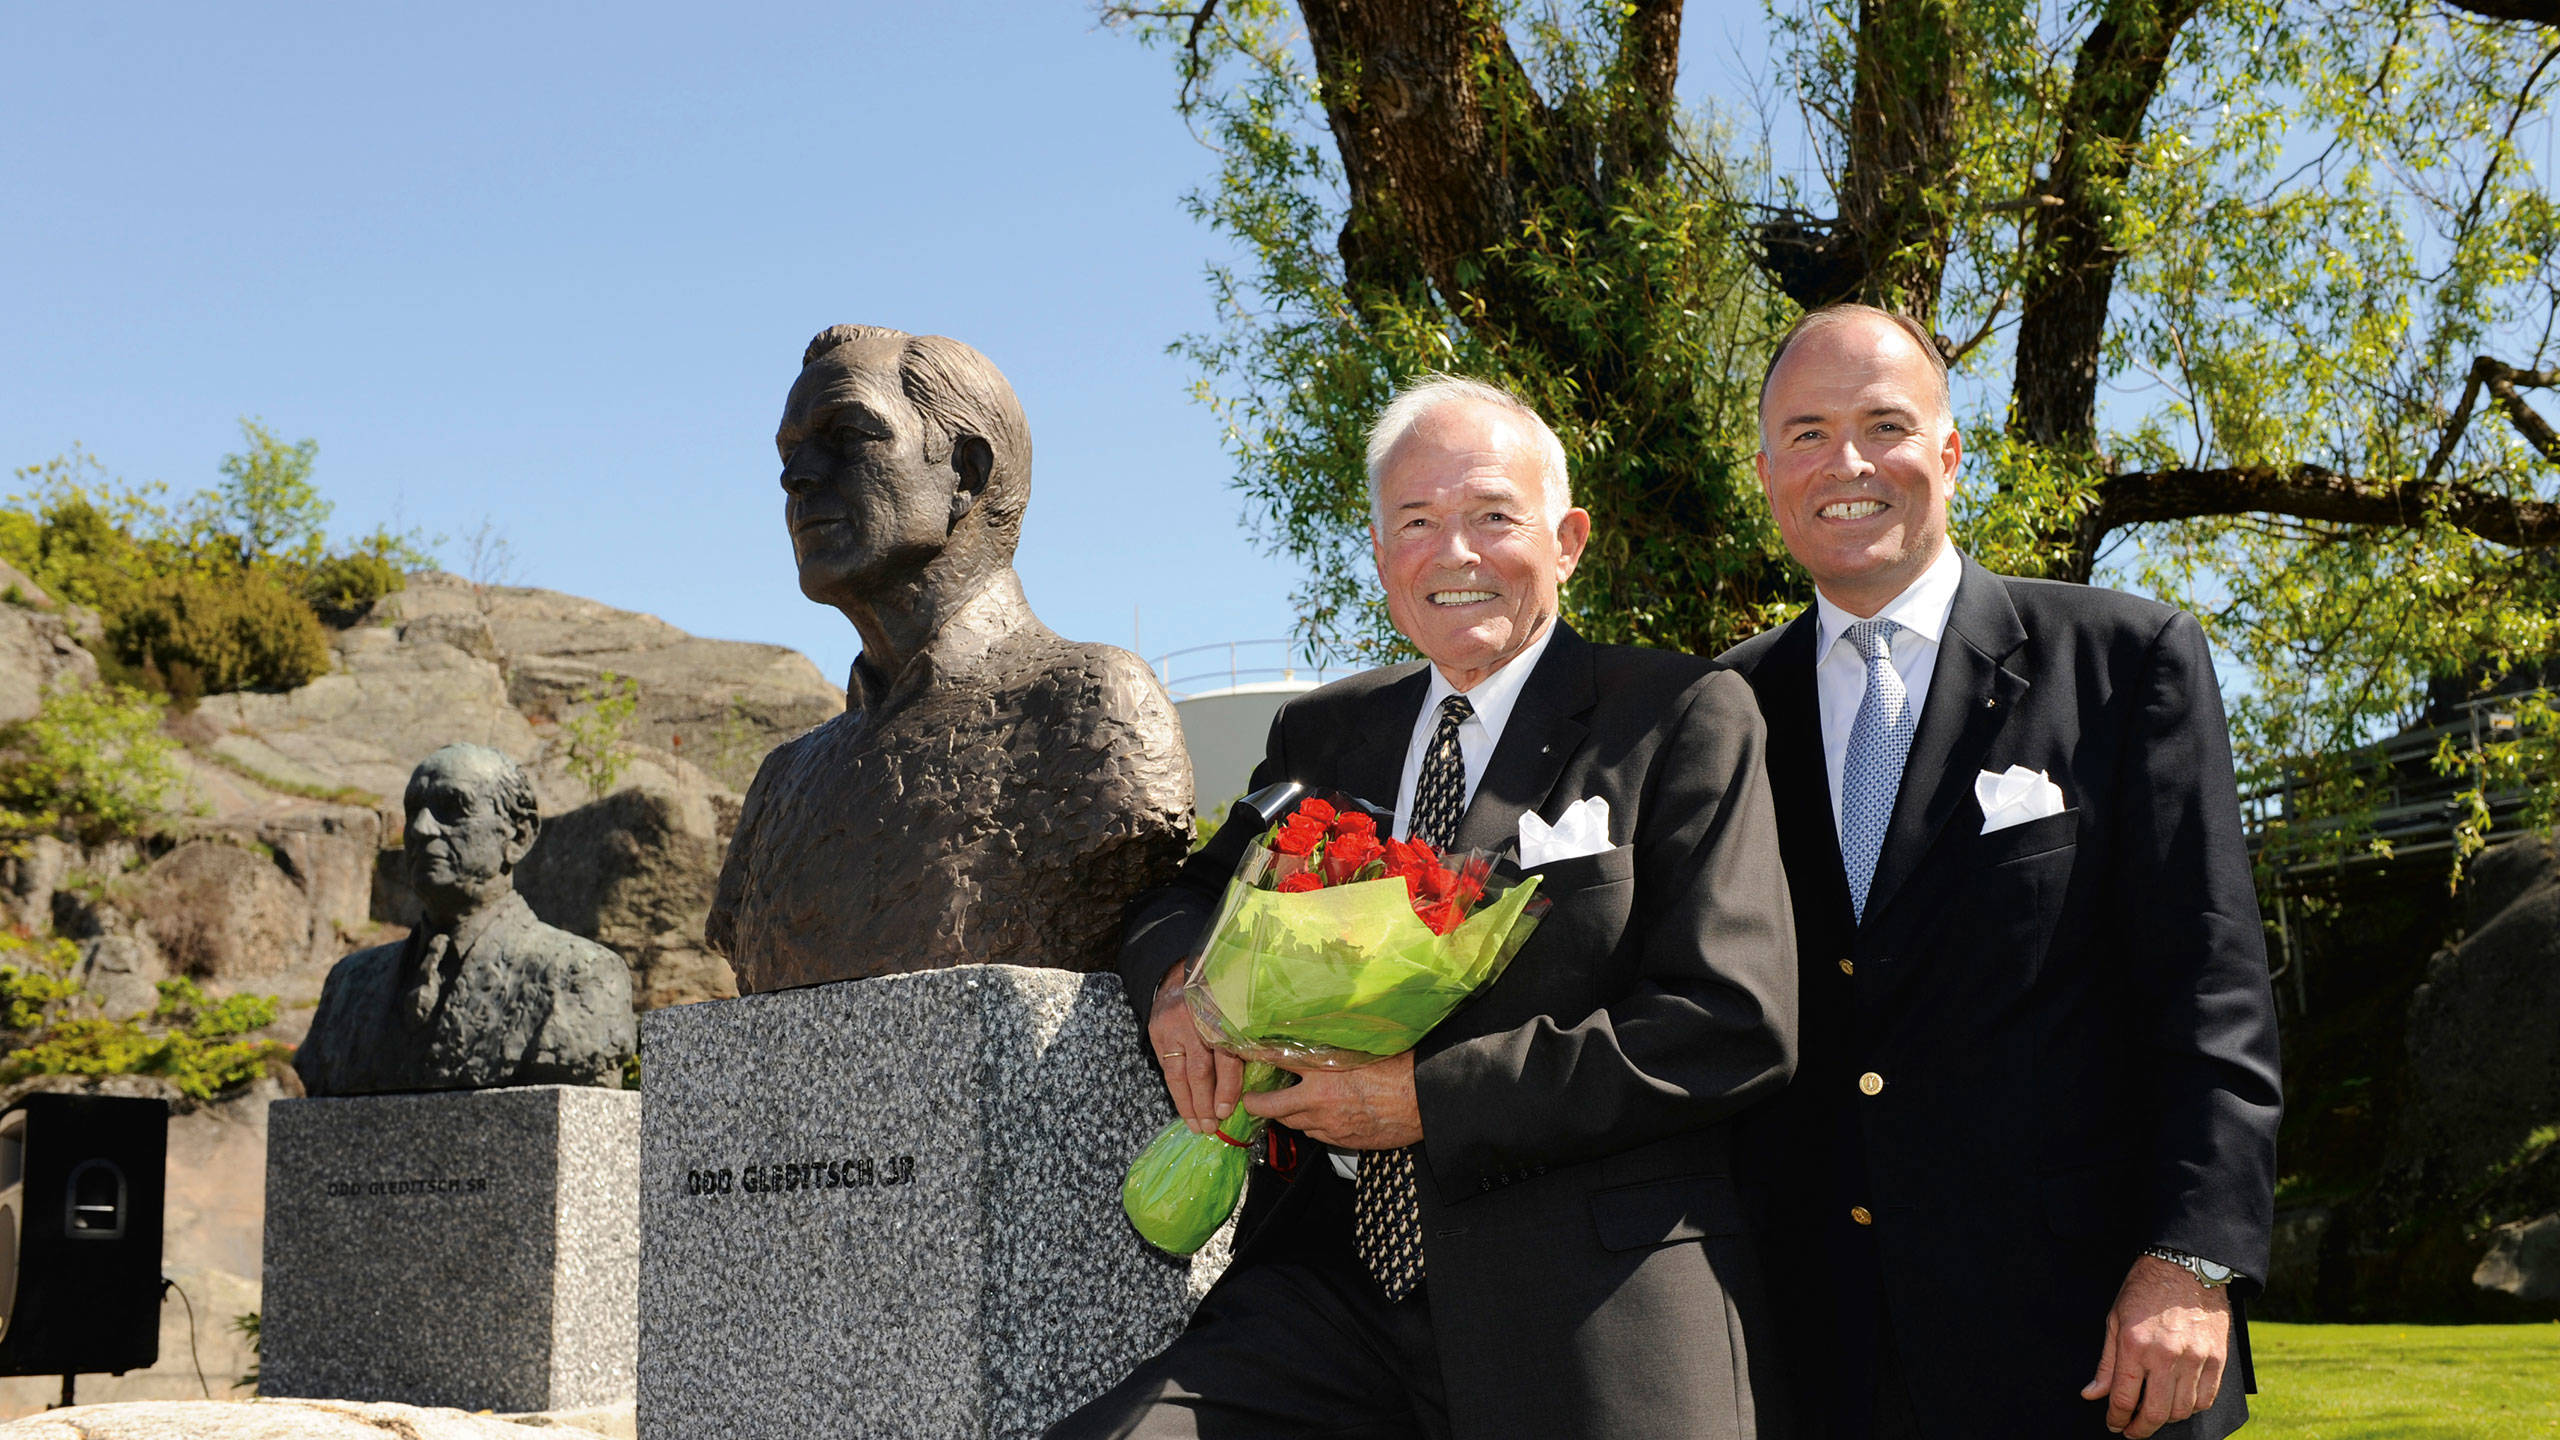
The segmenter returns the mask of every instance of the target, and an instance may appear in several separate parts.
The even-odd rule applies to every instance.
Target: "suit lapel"
[[[1460,826],[1456,842],[1459,849],[1480,849],[1517,858],[1518,816],[1543,804],[1588,732],[1579,718],[1589,713],[1597,701],[1591,646],[1558,620],[1558,630],[1523,687]]]
[[[1854,922],[1832,809],[1815,678],[1818,614],[1810,604],[1780,636],[1755,673],[1767,734],[1769,778],[1782,841],[1790,853],[1804,858],[1803,874],[1791,869],[1790,881],[1819,891],[1798,896],[1800,902],[1820,904],[1845,934]]]
[[[2000,579],[1967,557],[1898,794],[1870,892],[1864,927],[1877,924],[1942,829],[1971,796],[1980,761],[2029,688],[2029,682],[2001,665],[2028,638]]]
[[[1376,721],[1362,725],[1346,742],[1329,771],[1340,790],[1383,809],[1396,803],[1407,753],[1424,699],[1431,684],[1428,664],[1413,666],[1411,673],[1382,687],[1371,700]]]

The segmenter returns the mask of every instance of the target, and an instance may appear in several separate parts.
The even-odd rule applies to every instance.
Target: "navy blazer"
[[[2100,588],[2002,577],[1966,560],[1862,923],[1853,920],[1830,802],[1814,676],[1815,609],[1725,655],[1751,682],[1770,733],[1769,762],[1800,939],[1803,1056],[1792,1087],[1746,1125],[1745,1166],[1773,1183],[1765,1252],[1807,1433],[1825,1433],[1824,1414],[1865,1406],[1879,1339],[1894,1351],[1928,1433],[2103,1437],[2104,1404],[2077,1398],[2095,1370],[2116,1289],[2144,1246],[2164,1245],[2266,1276],[2280,1096],[2275,1016],[2224,716],[2204,633],[2183,611]],[[1982,835],[1975,777],[2014,765],[2045,771],[2062,789],[2065,812]],[[2164,1434],[2219,1436],[2239,1426],[2251,1384],[2245,1318],[2236,1304],[2233,1356],[2216,1409]]]

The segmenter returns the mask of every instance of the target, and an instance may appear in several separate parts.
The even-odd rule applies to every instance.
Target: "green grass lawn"
[[[2560,1436],[2560,1324],[2489,1326],[2264,1324],[2251,1325],[2260,1394],[2251,1398],[2252,1421],[2242,1433],[2255,1440],[2502,1440],[2506,1437]]]

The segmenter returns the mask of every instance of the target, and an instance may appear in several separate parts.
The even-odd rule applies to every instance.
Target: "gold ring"
[[[1167,1060],[1176,1060],[1184,1058],[1186,1052],[1179,1050],[1160,1052],[1160,1058]]]

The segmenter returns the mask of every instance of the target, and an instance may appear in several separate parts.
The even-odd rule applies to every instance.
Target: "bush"
[[[617,784],[628,760],[624,737],[639,702],[638,683],[605,671],[596,685],[580,689],[571,700],[583,708],[564,725],[568,769],[587,786],[593,799],[600,799]]]
[[[272,1063],[289,1060],[292,1048],[277,1042],[239,1038],[274,1022],[279,1004],[273,997],[237,995],[214,1002],[190,979],[161,980],[157,1005],[145,1014],[121,1019],[73,1013],[86,993],[72,976],[79,952],[68,940],[33,941],[0,931],[0,995],[0,1024],[6,1024],[8,1051],[0,1060],[0,1085],[47,1073],[92,1077],[133,1073],[166,1079],[183,1094],[201,1101],[258,1077]]]
[[[303,600],[329,625],[344,627],[360,621],[376,601],[405,587],[405,576],[392,562],[377,555],[358,552],[324,559],[305,570],[300,587]]]
[[[169,677],[173,695],[189,688],[206,694],[246,689],[291,689],[328,672],[330,653],[325,632],[312,608],[260,568],[168,574],[146,581],[130,604],[108,618],[107,639],[122,660]],[[195,684],[179,684],[182,666]]]
[[[54,830],[67,823],[88,836],[132,832],[169,805],[183,778],[175,760],[179,746],[160,732],[163,706],[156,697],[122,686],[56,689],[45,697],[37,717],[0,729],[0,827],[22,833]]]

